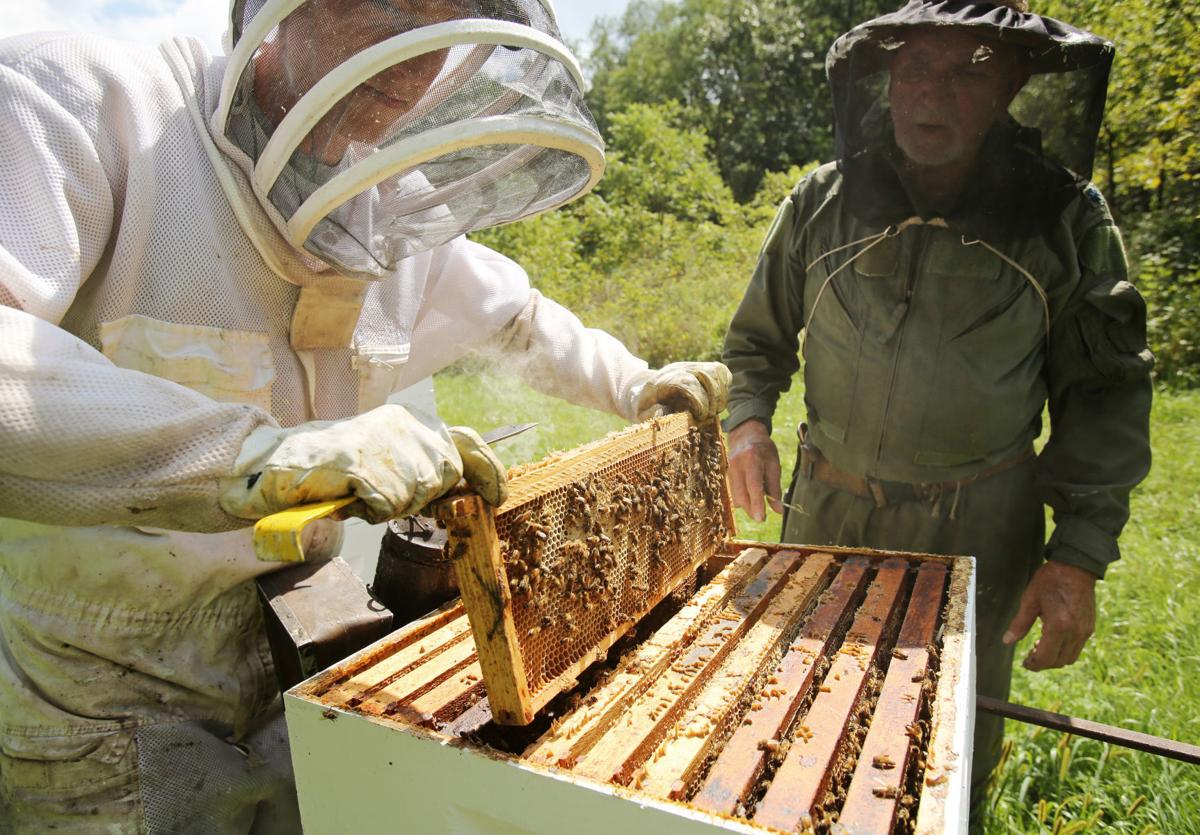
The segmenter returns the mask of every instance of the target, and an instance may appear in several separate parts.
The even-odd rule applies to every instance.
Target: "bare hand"
[[[776,446],[770,437],[765,424],[753,418],[740,424],[728,434],[729,459],[728,468],[734,506],[744,509],[753,520],[760,522],[765,519],[764,499],[776,513],[782,513],[781,494],[781,466]]]
[[[1002,639],[1007,646],[1025,637],[1037,617],[1042,619],[1042,634],[1022,663],[1027,670],[1036,671],[1067,666],[1076,661],[1095,628],[1095,600],[1094,587],[1097,577],[1086,570],[1050,560],[1037,569],[1023,594],[1018,611]]]

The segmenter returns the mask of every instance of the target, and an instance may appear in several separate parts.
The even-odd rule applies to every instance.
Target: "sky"
[[[200,38],[215,52],[219,51],[228,5],[227,0],[9,0],[0,19],[0,37],[31,31],[61,29],[98,33],[117,38],[153,44],[175,34],[190,34]],[[593,20],[598,17],[617,16],[624,10],[627,0],[558,0],[554,4],[561,30],[566,38],[575,43],[584,44]]]

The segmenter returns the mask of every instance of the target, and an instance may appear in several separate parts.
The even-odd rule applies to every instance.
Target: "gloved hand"
[[[646,379],[637,383],[633,389],[634,414],[638,420],[644,420],[659,414],[688,410],[697,422],[716,416],[725,407],[732,378],[729,369],[719,362],[675,362],[656,370],[645,371]]]
[[[298,505],[355,495],[359,499],[341,511],[376,523],[418,512],[424,505],[453,488],[462,476],[488,503],[500,504],[506,495],[506,469],[473,429],[458,427],[436,431],[426,427],[401,406],[388,404],[353,418],[339,421],[316,421],[289,428],[259,427],[246,438],[230,476],[221,480],[220,503],[225,512],[240,518],[255,519]]]
[[[483,439],[474,429],[463,426],[454,426],[447,429],[461,458],[463,477],[469,486],[487,502],[495,507],[503,504],[507,497],[507,469]]]

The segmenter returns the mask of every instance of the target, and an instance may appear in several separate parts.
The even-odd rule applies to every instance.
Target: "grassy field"
[[[1134,495],[1133,517],[1122,539],[1123,558],[1098,588],[1098,630],[1077,665],[1062,670],[1034,673],[1016,669],[1013,701],[1192,743],[1200,742],[1200,417],[1200,393],[1159,395],[1152,418],[1155,463],[1150,477]],[[1070,832],[1200,833],[1200,767],[1010,722],[1007,754],[990,797],[991,815],[988,832]],[[437,379],[438,403],[444,419],[485,430],[508,422],[539,421],[538,429],[497,448],[507,464],[523,463],[598,437],[624,424],[621,420],[540,395],[515,380],[489,376],[443,375]],[[791,391],[781,402],[774,436],[788,475],[795,459],[794,428],[803,412],[800,393]],[[769,541],[779,538],[778,516],[754,525],[739,511],[739,535]],[[1019,654],[1033,643],[1030,635]]]

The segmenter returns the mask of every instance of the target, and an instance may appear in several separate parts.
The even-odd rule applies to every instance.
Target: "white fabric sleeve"
[[[533,388],[578,404],[610,412],[632,421],[637,419],[636,396],[648,375],[647,363],[630,353],[621,342],[604,331],[587,327],[570,311],[533,289],[528,304],[498,336],[496,342],[511,357],[519,357],[519,367],[527,383]]]
[[[0,302],[56,324],[60,322],[85,277],[93,270],[107,246],[113,225],[114,203],[110,182],[87,128],[35,82],[0,62],[0,174]],[[83,87],[88,79],[76,80]]]
[[[573,313],[530,288],[526,271],[506,256],[461,237],[435,251],[425,295],[412,337],[412,350],[405,376],[413,380],[428,376],[469,353],[479,354],[526,380],[533,388],[569,401],[633,419],[635,386],[645,379],[647,364],[630,353],[621,342],[603,331],[585,327]]]
[[[118,367],[90,346],[59,328],[14,308],[0,306],[0,515],[42,523],[72,526],[115,524],[210,532],[245,526],[247,522],[228,515],[218,505],[219,480],[231,473],[243,440],[258,426],[274,422],[267,413],[251,405],[220,403],[170,381]]]
[[[0,60],[0,227],[0,515],[37,522],[72,526],[120,524],[198,531],[225,530],[247,524],[224,513],[218,505],[218,479],[231,471],[243,439],[257,426],[271,421],[270,416],[254,407],[217,402],[167,380],[118,367],[86,343],[57,326],[111,242],[116,186],[101,161],[91,138],[98,126],[87,127],[47,92]],[[96,82],[87,76],[63,81],[63,99],[100,100],[104,91],[87,89]]]

